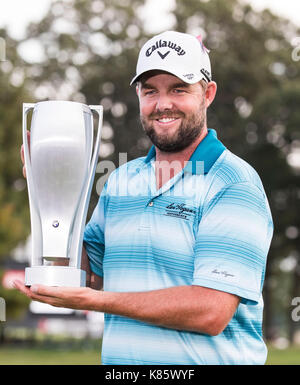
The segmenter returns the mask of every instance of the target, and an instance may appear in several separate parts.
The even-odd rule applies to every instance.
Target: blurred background
[[[206,47],[210,49],[213,77],[218,85],[218,94],[208,113],[208,126],[216,129],[219,137],[228,148],[251,164],[261,176],[270,204],[274,221],[275,231],[268,258],[264,291],[265,310],[264,319],[264,335],[270,349],[268,363],[300,364],[300,290],[300,178],[300,3],[296,0],[276,1],[234,0],[98,0],[32,1],[11,0],[0,4],[0,295],[6,303],[5,320],[0,320],[0,364],[29,363],[100,363],[100,351],[103,326],[103,314],[94,312],[80,312],[54,308],[29,301],[11,287],[12,280],[18,277],[23,278],[30,254],[30,221],[26,182],[23,177],[19,152],[21,144],[22,104],[52,99],[77,101],[92,105],[101,104],[104,108],[104,121],[102,141],[88,217],[95,206],[102,186],[109,173],[105,160],[111,160],[118,167],[120,153],[126,153],[129,160],[146,154],[151,144],[140,126],[137,100],[134,88],[128,85],[134,73],[139,50],[145,41],[154,34],[170,29],[202,36]]]

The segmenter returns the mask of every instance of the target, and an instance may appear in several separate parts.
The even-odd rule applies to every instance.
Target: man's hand
[[[49,304],[56,307],[63,307],[72,309],[85,310],[97,310],[100,305],[99,299],[100,301],[101,292],[85,287],[76,288],[70,287],[53,287],[42,285],[33,285],[30,287],[25,286],[24,283],[19,280],[14,280],[14,287],[31,299],[37,301]]]

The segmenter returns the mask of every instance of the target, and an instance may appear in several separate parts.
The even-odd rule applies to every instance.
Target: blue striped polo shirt
[[[183,364],[265,364],[267,351],[262,334],[262,320],[263,306],[262,291],[265,273],[266,260],[273,232],[273,224],[267,199],[259,176],[251,166],[228,150],[218,139],[215,130],[210,129],[207,135],[198,146],[184,168],[157,191],[155,177],[155,147],[151,148],[147,156],[136,159],[121,166],[111,174],[104,188],[84,235],[84,242],[93,272],[104,277],[104,290],[116,292],[148,291],[182,285],[197,285],[237,295],[241,300],[236,312],[223,332],[216,336],[162,327],[116,315],[105,314],[105,321],[102,350],[102,364]]]

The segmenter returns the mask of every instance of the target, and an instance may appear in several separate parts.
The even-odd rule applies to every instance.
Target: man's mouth
[[[160,123],[169,123],[174,121],[178,119],[179,118],[176,117],[172,118],[161,118],[155,119]]]
[[[157,122],[162,124],[166,124],[174,122],[179,119],[183,117],[184,115],[182,112],[178,111],[165,111],[163,112],[156,112],[150,115],[149,118],[151,120],[157,121]]]

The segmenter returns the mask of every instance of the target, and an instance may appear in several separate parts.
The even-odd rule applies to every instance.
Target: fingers
[[[23,170],[22,170],[24,178],[26,178],[26,170],[25,163],[24,148],[24,144],[22,144],[20,151],[20,155],[23,166]],[[30,150],[30,131],[27,131],[27,137],[29,152]]]
[[[21,281],[17,280],[16,279],[13,283],[13,287],[20,291],[24,294],[28,296],[30,295],[30,288],[25,286]]]
[[[24,283],[18,280],[13,281],[13,286],[18,290],[33,300],[41,302],[50,304],[50,305],[58,307],[63,306],[55,295],[55,288],[44,287],[43,285],[33,285],[30,287],[25,286]],[[45,293],[52,292],[52,295],[45,295],[41,293]]]
[[[29,287],[25,286],[23,282],[19,280],[15,280],[13,283],[15,288],[21,291],[25,294],[30,296],[35,295],[45,296],[52,297],[56,297],[61,295],[61,291],[60,288],[56,287],[51,287],[43,285],[38,285],[36,284]]]
[[[30,287],[31,292],[37,295],[52,297],[62,297],[63,295],[63,291],[58,287],[52,287],[41,285],[39,285],[35,284]]]
[[[50,305],[58,307],[64,307],[74,309],[94,310],[93,297],[92,292],[96,291],[88,288],[68,287],[54,287],[42,285],[32,285],[30,288],[25,286],[24,283],[19,280],[15,280],[13,284],[15,288],[33,300],[34,300],[50,304]],[[99,295],[99,292],[96,293]]]
[[[21,160],[23,164],[23,167],[22,172],[25,179],[26,179],[26,169],[25,164],[24,149],[24,145],[22,144],[20,151]]]
[[[22,144],[20,151],[21,160],[24,166],[25,161],[24,154],[24,145]]]
[[[23,166],[23,170],[22,170],[24,178],[26,179],[27,178],[26,173],[26,168],[27,167]]]

